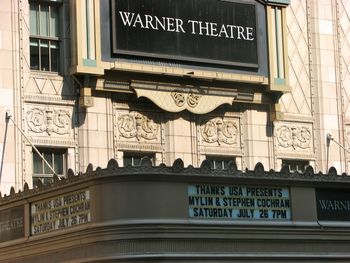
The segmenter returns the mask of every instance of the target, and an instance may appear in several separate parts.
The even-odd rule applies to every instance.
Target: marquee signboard
[[[291,220],[291,208],[289,188],[281,187],[251,186],[198,184],[188,186],[189,217],[193,218],[216,219],[224,219],[229,220],[233,219],[242,220]]]
[[[241,3],[225,0],[111,0],[112,16],[113,54],[119,54],[150,57],[216,64],[233,65],[243,67],[258,68],[256,8],[255,4]]]
[[[36,202],[31,204],[31,234],[34,235],[50,232],[56,230],[65,229],[70,227],[87,223],[91,221],[90,208],[90,190],[80,190],[82,191],[73,192]]]

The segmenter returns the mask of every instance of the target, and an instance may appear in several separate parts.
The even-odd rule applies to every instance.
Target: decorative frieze
[[[130,113],[126,113],[118,115],[117,123],[119,134],[122,138],[129,139],[136,138],[138,142],[143,139],[147,141],[158,140],[159,134],[160,125],[156,123],[151,119],[139,113],[132,112]]]
[[[215,94],[203,93],[203,89],[208,91],[209,87],[204,87],[184,86],[176,84],[151,82],[131,82],[131,88],[135,91],[137,96],[147,98],[162,109],[168,112],[178,112],[186,110],[195,114],[206,114],[212,111],[221,105],[226,104],[231,105],[234,100],[237,96],[237,92],[233,91],[229,94]]]
[[[56,109],[52,107],[34,107],[27,110],[26,115],[26,120],[28,131],[38,134],[45,133],[50,136],[54,133],[58,135],[62,135],[69,134],[72,128],[72,117],[70,112],[66,109]]]
[[[210,144],[225,145],[232,145],[237,144],[237,139],[239,132],[239,126],[237,120],[221,118],[215,118],[202,123],[200,128],[201,132],[200,131],[201,137],[203,142]]]
[[[276,131],[275,137],[276,135],[277,146],[282,149],[286,149],[294,151],[299,150],[312,150],[312,132],[311,125],[295,124],[289,124],[285,123],[277,126]]]

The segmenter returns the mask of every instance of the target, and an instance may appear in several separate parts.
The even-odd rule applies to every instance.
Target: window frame
[[[29,1],[29,7],[30,11],[29,13],[30,29],[29,42],[30,64],[30,70],[33,71],[49,73],[55,73],[57,74],[61,72],[62,59],[61,57],[62,35],[61,16],[61,12],[60,7],[62,3],[61,1],[33,1]],[[43,6],[48,6],[48,11],[45,24],[47,28],[47,33],[42,35],[41,34],[41,25],[43,24],[41,20],[42,18],[40,14]],[[51,31],[52,27],[51,22],[51,16],[53,7],[57,10],[56,18],[58,22],[56,30],[57,32],[55,36],[51,35]],[[43,69],[43,61],[44,61],[42,53],[43,42],[47,42],[48,56],[48,69]],[[32,30],[31,17],[31,13],[33,4],[37,9],[36,10],[35,28],[36,34],[33,34]],[[37,54],[35,54],[39,64],[35,67],[32,66],[32,57],[34,56],[32,50],[32,46],[37,47]],[[53,60],[53,51],[56,50],[56,70],[53,70],[54,65]],[[36,43],[38,45],[32,45],[32,43]],[[56,48],[53,47],[56,45]]]
[[[156,153],[148,152],[138,152],[126,151],[124,152],[123,153],[123,166],[125,167],[129,165],[133,166],[131,167],[136,167],[141,165],[142,159],[146,157],[149,157],[152,163],[152,165],[156,165],[155,164]],[[125,159],[127,158],[131,158],[131,163],[127,163],[126,165]],[[135,164],[134,158],[141,158],[138,160],[138,164]]]
[[[67,171],[67,165],[68,149],[66,148],[37,147],[37,148],[41,155],[42,155],[55,171],[56,175],[60,177],[66,177]],[[37,152],[33,150],[32,155],[32,173],[33,185],[35,180],[41,180],[42,182],[46,179],[51,179],[51,182],[53,179],[53,172],[51,171],[48,173],[44,170],[48,168],[47,166],[43,160],[38,154]],[[57,160],[58,159],[54,156],[59,156],[57,155],[62,155],[62,173],[58,173],[55,169],[55,160]],[[37,160],[40,160],[39,168],[40,167],[42,171],[42,173],[37,173],[35,170],[35,163]],[[46,159],[44,155],[51,154],[51,160]]]
[[[211,168],[211,169],[216,170],[226,170],[228,169],[228,165],[230,161],[233,161],[235,163],[237,162],[236,157],[237,156],[215,156],[207,155],[206,158],[206,160],[210,162]],[[216,167],[215,162],[221,162],[221,169],[220,167]]]
[[[282,168],[284,165],[288,165],[288,170],[289,168],[290,173],[296,173],[294,172],[301,173],[301,174],[305,172],[307,167],[310,165],[310,161],[309,160],[305,160],[289,159],[282,159]],[[295,166],[296,168],[297,169],[291,169],[291,165]],[[303,167],[302,169],[298,169],[297,167],[299,166],[302,165]]]

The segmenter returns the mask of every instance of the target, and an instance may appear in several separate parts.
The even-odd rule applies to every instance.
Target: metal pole
[[[327,134],[327,139],[334,142],[340,147],[346,151],[348,153],[350,153],[350,151],[345,147],[335,140],[334,139],[330,133]]]
[[[53,173],[55,175],[57,175],[53,168],[52,167],[46,160],[42,155],[37,148],[29,139],[25,134],[17,125],[12,118],[12,117],[7,111],[6,114],[6,120],[11,120],[13,124],[17,129],[29,143],[33,148],[35,151],[40,157]]]

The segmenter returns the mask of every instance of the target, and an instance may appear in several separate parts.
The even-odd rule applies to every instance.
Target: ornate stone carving
[[[61,109],[45,108],[41,108],[37,107],[27,111],[26,118],[27,125],[29,131],[36,133],[42,133],[46,132],[50,137],[53,132],[60,135],[68,134],[71,128],[71,116],[68,110]]]
[[[157,139],[158,135],[159,128],[159,124],[154,123],[154,121],[138,113],[130,113],[128,114],[121,114],[118,118],[117,124],[119,132],[122,137],[130,139],[136,137],[139,142],[142,138],[148,140],[152,140]]]
[[[201,97],[200,95],[195,95],[195,94],[191,92],[187,94],[177,90],[175,90],[171,92],[171,95],[175,103],[178,107],[183,107],[187,101],[187,105],[191,107],[191,108],[195,108],[198,104]]]
[[[217,118],[210,120],[205,123],[201,125],[201,133],[203,141],[209,143],[218,143],[220,146],[222,143],[230,145],[237,143],[237,140],[238,126],[236,122],[232,120],[225,120],[221,118]]]
[[[311,142],[312,136],[310,128],[305,126],[291,125],[287,125],[285,124],[278,127],[276,132],[278,145],[284,148],[288,148],[292,147],[295,151],[297,148],[306,149],[311,148]]]

